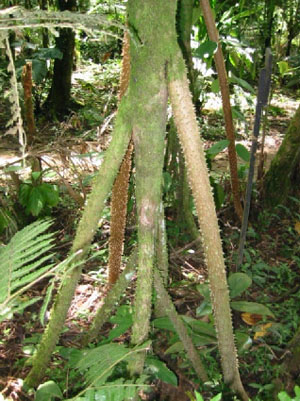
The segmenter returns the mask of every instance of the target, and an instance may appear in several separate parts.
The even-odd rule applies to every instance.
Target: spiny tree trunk
[[[147,0],[140,1],[130,0],[128,4],[128,12],[129,24],[137,34],[138,43],[131,41],[130,52],[132,71],[130,86],[130,90],[136,100],[136,112],[132,121],[135,152],[136,178],[136,195],[138,222],[138,270],[134,312],[134,320],[131,340],[132,344],[140,344],[148,338],[152,303],[153,268],[155,259],[155,236],[162,191],[162,174],[164,158],[164,141],[166,125],[167,93],[166,70],[166,44],[163,39],[166,35],[166,29],[172,21],[170,14],[170,6],[167,2]],[[144,362],[143,355],[139,355],[132,363],[130,367],[131,374],[142,374]],[[163,25],[161,20],[162,16],[164,20]]]
[[[93,188],[77,229],[71,252],[74,253],[82,250],[81,257],[85,255],[97,229],[99,220],[103,209],[105,200],[110,191],[129,143],[131,128],[128,118],[131,113],[129,109],[130,101],[125,96],[120,104],[112,140],[109,148],[106,152],[105,157],[98,174],[93,184]],[[32,368],[25,380],[25,385],[29,387],[34,387],[38,385],[42,379],[63,327],[71,301],[73,297],[75,289],[81,274],[81,266],[73,268],[69,266],[64,276],[54,304],[52,308],[49,322],[39,344],[37,352],[32,360]]]
[[[95,232],[104,201],[111,187],[128,145],[130,133],[132,131],[136,154],[136,194],[139,224],[138,229],[138,271],[132,339],[132,344],[140,344],[147,338],[152,304],[152,288],[158,214],[161,202],[162,170],[164,155],[164,138],[167,109],[167,81],[176,124],[186,159],[189,182],[194,196],[201,228],[211,288],[211,293],[223,372],[225,381],[243,400],[248,400],[240,380],[234,343],[225,270],[218,224],[203,151],[191,98],[184,62],[177,43],[177,35],[175,27],[176,1],[154,0],[129,0],[128,5],[129,25],[131,29],[131,74],[128,92],[122,99],[117,117],[115,132],[79,225],[72,249],[73,252],[81,249],[85,251]],[[43,374],[62,328],[80,273],[80,268],[67,271],[53,308],[49,325],[44,335],[34,360],[34,365],[26,381],[27,385],[38,382]],[[143,358],[139,358],[131,363],[131,373],[138,374],[143,370]]]
[[[170,66],[169,85],[169,92],[176,125],[186,160],[190,184],[195,201],[202,237],[205,256],[208,270],[215,321],[224,380],[243,400],[249,400],[241,382],[238,369],[237,356],[234,339],[229,301],[229,293],[226,278],[226,274],[219,230],[212,192],[210,186],[203,148],[199,135],[196,117],[191,99],[183,62],[178,50],[173,56],[173,62]]]
[[[265,177],[264,184],[264,193],[265,205],[268,207],[273,207],[281,203],[285,203],[289,194],[291,194],[299,188],[300,178],[300,106],[299,106],[292,120],[282,143]]]

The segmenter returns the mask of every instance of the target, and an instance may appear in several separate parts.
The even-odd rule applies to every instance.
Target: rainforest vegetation
[[[161,401],[300,400],[300,107],[300,0],[221,1],[211,0],[1,0],[0,9],[0,401],[97,401],[154,400]]]

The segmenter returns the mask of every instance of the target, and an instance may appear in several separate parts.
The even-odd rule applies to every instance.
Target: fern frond
[[[35,222],[26,227],[15,234],[7,245],[0,248],[0,321],[3,320],[4,313],[7,316],[7,310],[12,307],[15,311],[19,310],[20,305],[24,308],[20,299],[17,303],[17,296],[21,293],[24,288],[33,283],[45,273],[49,271],[53,266],[53,264],[43,265],[54,255],[50,254],[45,255],[53,246],[53,242],[55,233],[43,234],[51,225],[52,221],[48,219],[47,220]],[[21,287],[21,290],[16,290]]]
[[[107,381],[113,370],[117,364],[132,357],[135,352],[143,352],[149,349],[151,341],[147,342],[132,349],[123,344],[112,343],[101,345],[95,348],[82,350],[80,355],[76,355],[76,363],[72,366],[83,374],[88,386],[71,400],[90,400],[95,401],[99,399],[122,401],[126,399],[131,399],[141,387],[145,386],[146,376],[142,376],[135,381],[124,381],[124,379],[119,379],[113,382]],[[72,365],[70,360],[70,365]]]
[[[94,31],[103,32],[107,35],[119,38],[119,36],[109,31],[104,31],[103,26],[109,27],[110,26],[114,26],[124,30],[127,29],[123,24],[110,20],[104,15],[96,14],[91,14],[77,13],[68,11],[58,12],[52,12],[41,10],[28,10],[19,6],[15,6],[6,9],[0,10],[0,30],[17,30],[27,28],[41,28],[41,27],[50,29],[61,28],[81,29],[90,34]]]

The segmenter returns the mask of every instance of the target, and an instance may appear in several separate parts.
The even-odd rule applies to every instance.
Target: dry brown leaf
[[[300,221],[297,221],[295,224],[294,228],[296,232],[300,235]]]
[[[259,337],[263,337],[268,334],[268,330],[272,325],[274,323],[268,323],[258,326],[259,331],[256,331],[255,335],[254,336],[254,340],[258,339]]]
[[[242,320],[249,325],[255,325],[264,318],[263,317],[263,316],[259,314],[254,314],[246,312],[244,313],[242,313],[241,316]]]

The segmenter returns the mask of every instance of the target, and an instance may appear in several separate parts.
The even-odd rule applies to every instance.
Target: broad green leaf
[[[296,397],[300,398],[300,387],[296,385],[294,389],[294,390]]]
[[[211,91],[216,94],[220,92],[219,78],[218,80],[218,78],[214,80],[213,81],[211,85]]]
[[[126,320],[124,317],[124,320],[118,323],[117,326],[112,329],[109,333],[108,340],[111,341],[119,337],[123,334],[131,327],[133,323],[132,316],[129,316]]]
[[[229,276],[228,281],[229,288],[230,292],[230,295],[231,299],[236,297],[242,294],[245,290],[251,286],[252,282],[252,280],[247,274],[243,273],[234,273]]]
[[[57,185],[53,185],[48,183],[43,183],[37,187],[42,194],[44,198],[46,204],[50,206],[55,206],[58,204],[59,200],[59,193]]]
[[[196,50],[194,54],[195,57],[205,60],[208,59],[213,56],[216,51],[218,46],[216,42],[215,42],[208,40],[199,46]]]
[[[206,150],[206,153],[211,157],[213,157],[222,151],[229,145],[229,141],[226,139],[219,141],[210,147],[210,148]]]
[[[215,327],[214,329],[213,323],[209,323],[194,319],[194,318],[187,316],[183,315],[182,318],[189,326],[194,332],[198,334],[205,335],[213,337],[216,337]]]
[[[199,392],[195,391],[196,401],[204,401],[203,397],[202,396]]]
[[[212,313],[212,306],[210,301],[208,301],[204,300],[196,310],[196,316],[203,316],[208,315]]]
[[[36,392],[35,399],[35,401],[51,401],[56,398],[61,399],[63,399],[63,395],[60,388],[59,387],[54,381],[47,381],[39,386]]]
[[[33,181],[36,181],[41,177],[42,173],[43,172],[37,171],[33,172],[31,174]]]
[[[191,333],[189,329],[189,333],[195,346],[198,347],[199,347],[211,344],[216,344],[217,342],[217,341],[216,337],[214,337],[206,335],[202,335],[192,332]]]
[[[175,374],[167,367],[165,363],[155,358],[150,357],[146,357],[146,365],[153,375],[164,382],[170,384],[174,386],[177,386],[177,378]]]
[[[243,113],[238,110],[239,109],[235,106],[232,106],[232,112],[233,118],[237,119],[241,121],[246,121],[246,119]]]
[[[172,323],[168,317],[161,317],[163,318],[158,318],[153,321],[152,324],[153,322],[154,327],[161,329],[170,330],[168,331],[176,332]]]
[[[290,69],[289,65],[287,61],[281,61],[277,62],[277,63],[279,70],[281,76],[285,75],[285,74],[290,71],[288,70]]]
[[[214,202],[215,200],[216,209],[219,210],[223,204],[226,197],[226,196],[225,192],[223,188],[219,183],[213,182],[212,186],[213,188]],[[211,176],[210,178],[212,178]]]
[[[232,309],[236,310],[237,311],[245,312],[259,314],[265,316],[269,316],[274,317],[274,315],[270,310],[268,307],[259,303],[244,301],[234,301],[230,303]]]
[[[31,191],[32,186],[29,184],[22,183],[20,186],[19,193],[19,200],[22,206],[26,207],[28,200],[29,195]]]
[[[203,296],[206,301],[210,301],[210,292],[209,285],[206,283],[202,283],[204,284],[198,284],[196,287],[197,291]]]
[[[250,153],[244,145],[240,144],[236,144],[236,151],[239,157],[245,161],[248,162],[250,161]]]
[[[73,368],[76,366],[82,357],[82,350],[81,350],[74,348],[59,347],[59,354],[66,360],[68,360],[68,362],[67,366]]]
[[[279,400],[282,401],[293,401],[291,397],[285,392],[280,392],[278,395]]]
[[[248,334],[241,332],[236,332],[235,335],[236,342],[237,346],[237,348],[240,353],[250,348],[252,344],[252,340],[250,336]]]
[[[220,401],[222,398],[222,393],[220,393],[218,394],[211,399],[210,401]]]
[[[32,61],[32,75],[33,81],[37,84],[39,84],[46,78],[48,70],[47,67],[46,60],[34,59]]]
[[[170,173],[166,171],[167,172],[163,172],[163,187],[164,193],[166,193],[170,190],[172,183],[172,177]]]
[[[177,342],[171,345],[164,353],[166,355],[174,353],[179,353],[183,351],[184,351],[184,347],[181,341],[177,341]]]
[[[34,57],[43,60],[55,59],[59,59],[61,60],[63,56],[63,53],[57,48],[40,48],[39,51],[34,54]]]
[[[229,77],[229,82],[237,84],[244,89],[253,94],[255,94],[255,91],[253,87],[246,81],[233,75],[231,75],[230,79]]]
[[[30,212],[33,216],[38,216],[45,205],[45,201],[42,193],[40,192],[38,187],[31,187],[31,190],[29,194],[26,207],[26,211],[29,215]]]

